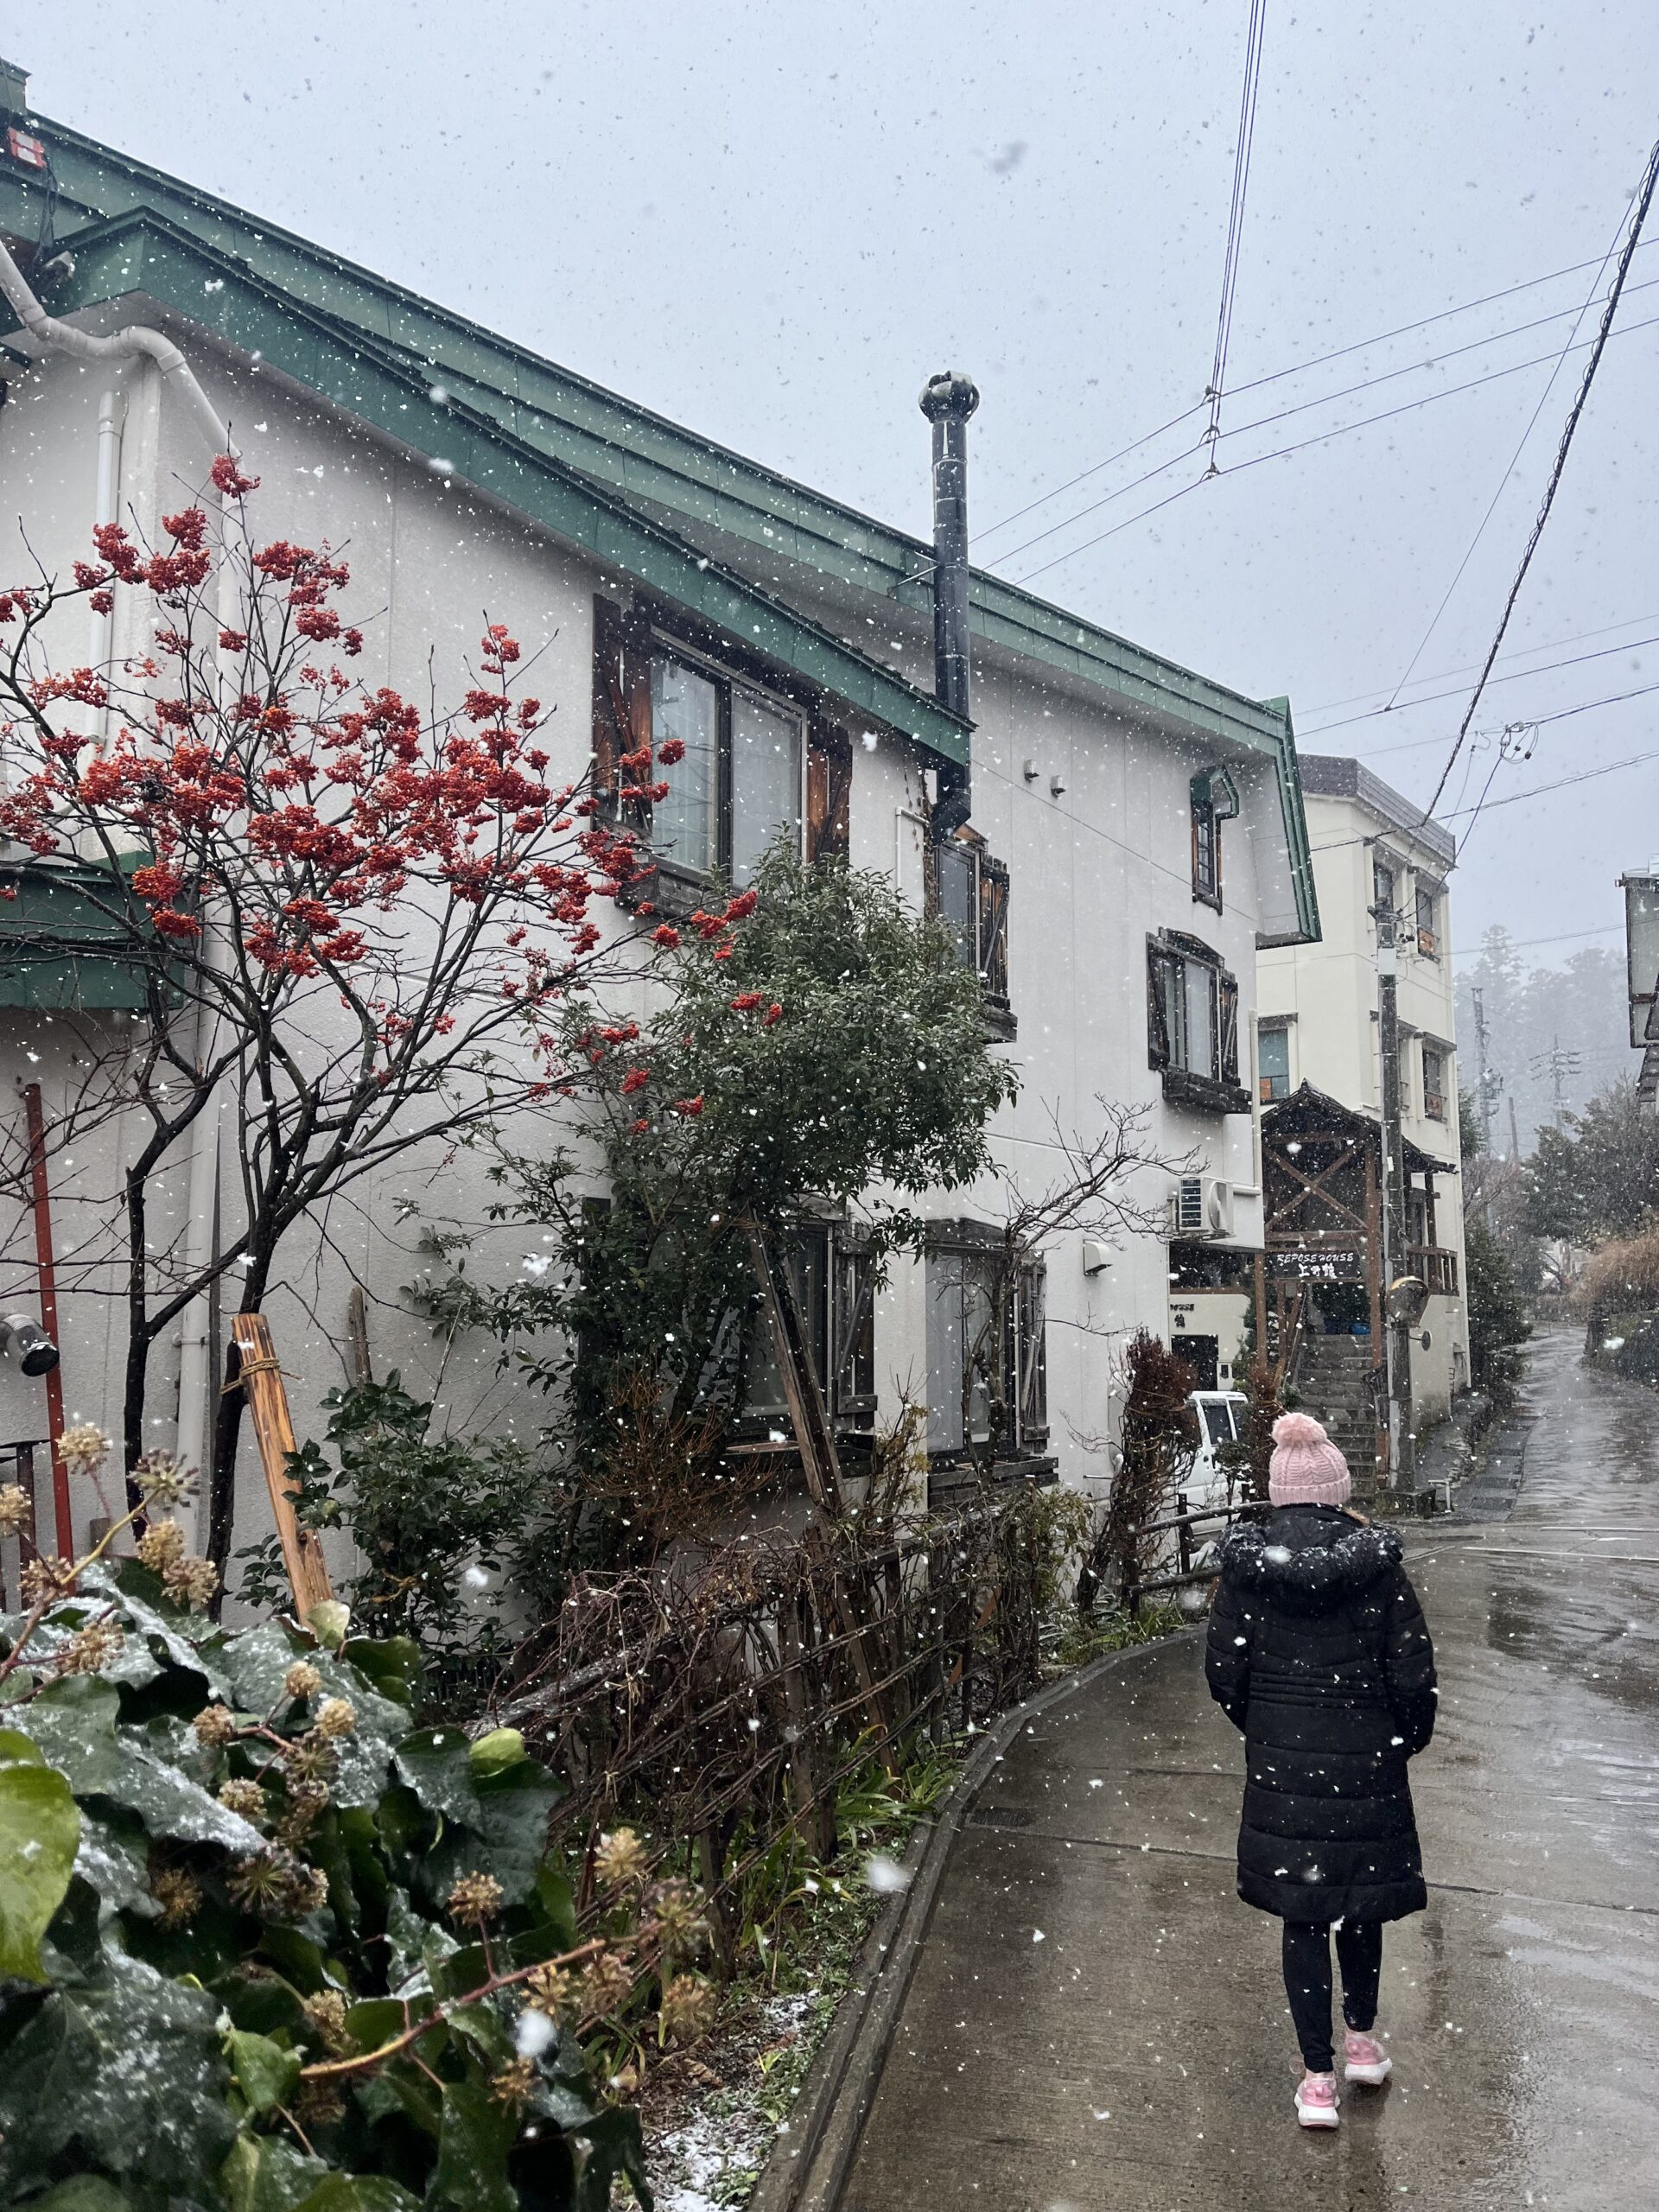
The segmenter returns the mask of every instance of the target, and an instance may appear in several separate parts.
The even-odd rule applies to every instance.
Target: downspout
[[[94,526],[100,527],[118,521],[122,443],[126,405],[124,393],[113,387],[105,391],[99,400]],[[101,612],[94,607],[91,615],[89,663],[96,675],[106,677],[113,642],[113,606]],[[92,737],[99,752],[107,741],[110,709],[106,703],[97,710]]]
[[[90,363],[143,357],[151,359],[182,395],[216,454],[238,454],[226,428],[179,347],[156,329],[135,324],[108,336],[95,336],[46,313],[7,248],[0,242],[0,287],[29,335],[44,348]]]
[[[966,721],[969,716],[971,688],[966,484],[966,424],[979,403],[979,392],[970,379],[962,372],[946,372],[930,378],[918,404],[932,425],[933,584],[935,694],[940,703]],[[966,764],[940,763],[934,817],[935,835],[947,836],[968,822],[971,810],[971,772]]]

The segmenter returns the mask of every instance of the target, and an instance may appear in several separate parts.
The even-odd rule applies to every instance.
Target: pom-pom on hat
[[[1290,1412],[1281,1416],[1273,1427],[1274,1448],[1269,1469],[1269,1497],[1274,1505],[1313,1504],[1342,1506],[1351,1496],[1351,1480],[1348,1464],[1319,1421],[1304,1412]]]

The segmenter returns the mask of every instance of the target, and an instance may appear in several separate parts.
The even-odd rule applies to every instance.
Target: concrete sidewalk
[[[1352,2212],[1412,2199],[1446,2212],[1536,2207],[1621,2212],[1659,2202],[1659,1397],[1579,1368],[1576,1341],[1556,1335],[1534,1351],[1525,1479],[1507,1522],[1433,1525],[1407,1541],[1440,1653],[1440,1732],[1413,1774],[1432,1897],[1428,1911],[1388,1931],[1382,2016],[1397,2063],[1387,2089],[1351,2093],[1336,2136],[1302,2135],[1289,2107],[1300,2067],[1278,1974],[1278,1924],[1237,1902],[1232,1862],[1243,1771],[1240,1741],[1208,1701],[1192,1643],[1167,1645],[1041,1715],[1007,1751],[957,1842],[839,2212],[944,2212],[990,2205],[1008,2212]]]

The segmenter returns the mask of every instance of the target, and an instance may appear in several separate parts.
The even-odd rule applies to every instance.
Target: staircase
[[[1291,1382],[1302,1408],[1319,1420],[1349,1462],[1357,1500],[1374,1497],[1376,1489],[1375,1402],[1371,1385],[1372,1348],[1370,1338],[1309,1333],[1300,1340]]]

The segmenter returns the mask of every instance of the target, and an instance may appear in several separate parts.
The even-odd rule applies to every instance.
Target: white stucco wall
[[[976,656],[974,823],[1012,873],[1008,956],[1021,1092],[990,1135],[997,1162],[1027,1192],[1046,1189],[1062,1171],[1053,1125],[1087,1139],[1099,1125],[1098,1098],[1144,1107],[1147,1149],[1172,1165],[1228,1178],[1238,1189],[1236,1243],[1260,1242],[1260,1204],[1251,1116],[1212,1117],[1166,1105],[1147,1052],[1146,937],[1166,926],[1204,938],[1238,978],[1241,1052],[1247,1060],[1255,1004],[1256,861],[1264,845],[1266,775],[1244,772],[1253,816],[1224,830],[1225,906],[1220,916],[1192,899],[1188,779],[1214,750],[1116,717],[1103,701],[988,648]],[[537,660],[533,689],[555,706],[556,772],[576,775],[590,746],[593,593],[618,581],[266,376],[196,344],[191,356],[260,478],[257,531],[344,547],[366,647],[353,672],[423,698],[430,654],[441,698],[457,698],[484,619],[506,622]],[[395,1366],[454,1423],[542,1421],[497,1376],[494,1344],[440,1345],[403,1294],[424,1265],[416,1246],[422,1224],[479,1234],[474,1271],[517,1269],[524,1236],[486,1227],[481,1160],[403,1160],[331,1207],[324,1236],[293,1232],[266,1312],[286,1366],[296,1432],[320,1434],[321,1395],[348,1376],[346,1303],[353,1281],[365,1285],[376,1371]],[[1081,1233],[1058,1239],[1048,1255],[1051,1443],[1066,1479],[1091,1487],[1106,1471],[1075,1440],[1111,1428],[1114,1358],[1126,1334],[1141,1325],[1167,1334],[1167,1250],[1157,1236],[1126,1239],[1103,1273],[1084,1277]],[[0,419],[0,514],[22,514],[45,568],[66,567],[91,537],[96,409],[110,378],[57,361],[16,383]],[[189,420],[143,369],[128,372],[122,513],[148,532],[201,481],[207,457]],[[854,862],[893,873],[909,896],[920,897],[921,766],[905,742],[885,736],[855,753],[850,815]],[[118,1429],[122,1323],[108,1274],[64,1285],[63,1376],[68,1411]],[[877,1374],[887,1410],[927,1385],[925,1302],[920,1267],[899,1266],[878,1311]],[[37,1074],[53,1103],[73,1080],[73,1021],[0,1015],[0,1101]],[[63,1254],[91,1247],[106,1224],[120,1147],[108,1133],[101,1147],[54,1164]],[[0,1303],[34,1306],[29,1224],[15,1213],[0,1231]],[[0,1367],[0,1437],[46,1433],[39,1386]],[[165,1441],[177,1416],[177,1346],[169,1344],[154,1377],[152,1420]],[[905,614],[884,645],[921,683],[928,671],[925,626]],[[251,1542],[264,1527],[264,1488],[247,1444],[238,1542]],[[1002,1200],[990,1189],[933,1195],[933,1212],[998,1219]],[[117,652],[137,649],[143,595],[122,594]],[[10,524],[0,533],[0,575],[17,572],[25,551]],[[182,1163],[165,1193],[164,1236],[182,1221]],[[1168,1175],[1150,1170],[1129,1195],[1160,1208]]]

